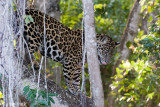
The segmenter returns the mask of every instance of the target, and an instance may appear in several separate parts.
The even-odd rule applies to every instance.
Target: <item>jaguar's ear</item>
[[[101,37],[97,39],[97,43],[104,44],[106,44],[108,40],[106,36],[101,36]]]

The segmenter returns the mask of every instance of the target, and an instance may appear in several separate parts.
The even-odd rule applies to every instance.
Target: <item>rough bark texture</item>
[[[140,13],[141,8],[140,3],[139,5],[140,0],[136,0],[132,9],[128,18],[128,22],[127,23],[126,28],[123,34],[120,46],[119,47],[119,51],[118,51],[120,54],[121,55],[117,62],[116,62],[114,66],[114,70],[113,75],[115,75],[116,71],[116,67],[119,67],[119,64],[121,64],[121,61],[124,60],[128,59],[128,58],[130,54],[130,50],[127,48],[126,44],[129,40],[132,44],[134,40],[134,39],[137,35],[140,22],[142,18],[142,14],[141,16]],[[107,99],[108,103],[108,107],[114,107],[115,102],[115,98],[112,98],[114,97],[110,94],[109,95]],[[113,91],[113,92],[117,93],[119,88],[121,87],[119,85],[118,87],[112,90],[111,91],[110,93]],[[121,81],[119,80],[114,80],[117,81]]]
[[[148,31],[147,23],[148,21],[148,17],[146,15],[146,17],[142,19],[141,30],[142,30],[144,35],[146,35]]]
[[[91,0],[83,0],[83,5],[84,17],[85,37],[85,41],[87,52],[87,59],[89,72],[89,76],[91,88],[91,92],[93,100],[95,107],[104,107],[104,96],[101,77],[100,72],[99,63],[98,65],[97,51],[96,47],[97,45],[96,40],[96,36],[94,22],[94,16],[93,1]]]

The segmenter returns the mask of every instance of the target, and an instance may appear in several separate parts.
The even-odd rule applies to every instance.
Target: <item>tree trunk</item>
[[[97,53],[97,48],[96,37],[95,28],[94,23],[95,25],[94,18],[94,14],[93,1],[91,0],[83,0],[83,8],[84,14],[85,36],[85,43],[87,51],[87,58],[89,73],[89,77],[90,81],[91,89],[92,96],[95,107],[104,107],[104,96],[101,77],[100,70],[98,62]]]
[[[130,54],[130,50],[127,48],[126,43],[130,41],[132,44],[134,40],[134,39],[137,35],[140,22],[142,18],[142,14],[141,16],[140,13],[141,7],[139,1],[140,3],[140,0],[136,0],[132,9],[128,18],[128,21],[124,32],[122,38],[119,50],[118,49],[118,54],[119,52],[121,56],[120,57],[117,61],[114,66],[114,70],[113,74],[114,76],[116,72],[116,68],[120,66],[118,65],[120,65],[122,60],[127,60]],[[119,85],[118,87],[112,90],[111,89],[111,92],[108,93],[110,93],[107,99],[108,103],[108,107],[114,107],[115,102],[115,98],[111,94],[113,90],[114,93],[117,93],[120,87]],[[124,78],[122,78],[118,80],[114,80],[116,81],[120,81],[122,79]]]

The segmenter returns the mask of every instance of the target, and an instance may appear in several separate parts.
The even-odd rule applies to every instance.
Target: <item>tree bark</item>
[[[141,7],[139,1],[140,3],[140,0],[136,0],[131,11],[130,10],[130,15],[129,15],[127,24],[122,37],[121,43],[119,47],[118,54],[119,52],[121,56],[119,58],[115,64],[114,67],[113,75],[117,74],[116,73],[116,68],[120,66],[118,65],[120,65],[122,60],[127,60],[130,54],[130,50],[127,48],[126,43],[130,41],[132,44],[134,40],[134,39],[137,35],[140,22],[142,18],[142,14],[141,16],[140,13]],[[111,96],[112,91],[115,93],[117,93],[120,87],[119,85],[118,87],[114,89],[109,92],[111,94],[109,94],[107,99],[108,103],[108,107],[114,107],[114,105],[116,102],[115,103],[115,98],[114,98],[112,94]],[[115,81],[119,81],[122,79],[117,79],[119,80],[115,80]]]
[[[93,100],[95,107],[104,107],[104,95],[103,90],[101,77],[100,70],[98,62],[97,53],[97,48],[96,37],[95,28],[94,23],[95,25],[94,18],[94,14],[93,1],[91,0],[83,0],[83,4],[84,18],[85,35],[85,43],[87,51],[87,59],[89,72],[89,76],[91,88],[91,92]]]
[[[147,22],[148,24],[148,17],[147,16],[143,19],[142,20],[141,30],[142,30],[144,35],[146,35],[148,31]]]

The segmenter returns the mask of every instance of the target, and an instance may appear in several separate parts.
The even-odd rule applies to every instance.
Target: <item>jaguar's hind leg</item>
[[[81,66],[79,65],[71,64],[67,65],[69,64],[64,64],[63,67],[63,72],[66,84],[68,89],[72,94],[77,95],[79,92],[80,94],[80,87],[81,73]],[[74,67],[76,68],[73,68]]]

